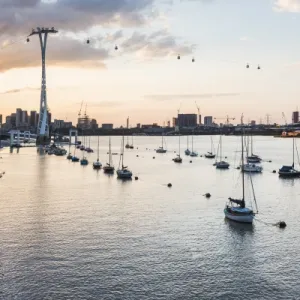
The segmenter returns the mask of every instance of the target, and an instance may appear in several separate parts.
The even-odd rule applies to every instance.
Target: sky
[[[47,48],[47,83],[48,105],[55,118],[76,122],[81,102],[87,103],[87,114],[100,123],[113,123],[117,126],[124,125],[129,115],[131,125],[155,123],[163,124],[177,115],[178,109],[182,113],[197,113],[196,102],[203,116],[212,115],[221,123],[227,115],[238,120],[243,112],[245,120],[266,121],[267,113],[271,122],[283,123],[282,112],[286,115],[287,121],[291,123],[291,113],[298,108],[300,94],[300,0],[56,0],[0,0],[0,113],[7,115],[19,107],[25,110],[39,110],[41,74],[41,57],[38,36],[32,36],[29,43],[25,42],[32,29],[38,27],[55,27],[59,32],[49,37]]]

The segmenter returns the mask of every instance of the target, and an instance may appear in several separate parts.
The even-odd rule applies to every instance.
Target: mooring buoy
[[[169,184],[167,185],[169,188],[173,186],[172,185],[171,183],[167,183]]]

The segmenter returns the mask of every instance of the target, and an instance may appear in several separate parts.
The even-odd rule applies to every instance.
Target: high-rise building
[[[127,130],[129,127],[129,117],[127,119],[126,126]]]
[[[98,129],[98,124],[96,120],[97,119],[93,119],[90,121],[90,125],[92,129]]]
[[[292,113],[292,123],[299,123],[299,113],[300,112],[296,111]]]
[[[31,127],[36,127],[37,125],[37,112],[35,111],[31,111],[30,113],[30,117],[29,124]]]
[[[136,126],[139,130],[141,127],[141,123],[137,123],[137,126]]]
[[[28,114],[26,110],[21,112],[23,113],[21,114],[22,116],[21,120],[21,124],[24,125],[28,124]]]
[[[178,126],[181,127],[196,127],[197,125],[197,115],[195,114],[178,114]]]
[[[52,115],[48,110],[48,123],[50,126],[52,119]]]
[[[202,116],[201,115],[197,116],[199,117],[199,125],[203,124],[202,123]]]
[[[211,116],[205,116],[204,119],[204,125],[207,126],[212,126],[213,124],[213,117]]]
[[[17,114],[16,113],[12,113],[11,116],[11,126],[14,128],[18,126],[16,126],[16,122]]]
[[[7,127],[10,127],[11,125],[11,116],[6,116],[6,122],[5,123]]]
[[[22,120],[22,109],[18,108],[17,107],[16,114],[16,126],[17,128],[21,126]]]

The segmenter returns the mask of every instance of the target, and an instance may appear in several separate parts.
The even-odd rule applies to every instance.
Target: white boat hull
[[[236,222],[243,223],[252,223],[254,218],[254,214],[244,215],[237,215],[229,213],[226,209],[224,211],[225,217]]]

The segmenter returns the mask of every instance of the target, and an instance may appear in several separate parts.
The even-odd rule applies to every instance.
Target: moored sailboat
[[[242,199],[234,199],[230,197],[228,198],[229,200],[224,210],[225,217],[231,220],[242,223],[252,223],[254,218],[255,214],[252,208],[250,208],[246,207],[245,194],[245,176],[243,171],[242,176]],[[242,166],[244,163],[244,155],[243,134],[242,137]],[[256,200],[253,187],[252,180],[251,176],[250,176],[252,191],[253,189],[254,200],[257,208]]]
[[[162,133],[162,143],[161,147],[159,147],[156,151],[156,153],[166,153],[167,151],[168,150],[164,149],[164,145],[162,144],[164,144],[163,135]]]
[[[187,134],[187,149],[185,151],[185,155],[189,156],[191,153],[191,151],[189,149],[189,137]]]
[[[194,152],[193,141],[193,135],[192,138],[192,150],[190,154],[191,157],[197,157],[198,155],[198,154],[195,150]]]
[[[293,161],[292,166],[287,166],[285,165],[280,168],[278,173],[280,177],[289,178],[293,178],[300,177],[300,171],[299,171],[294,168],[295,162],[294,164],[295,148],[295,139],[293,136],[293,152],[292,157],[293,155]]]
[[[210,137],[211,141],[211,151],[207,152],[205,155],[205,157],[210,159],[214,159],[216,155],[214,153],[213,141],[212,136]]]
[[[120,158],[119,167],[117,171],[118,178],[123,179],[131,179],[132,177],[132,172],[129,170],[127,166],[124,166],[124,135],[122,138],[122,144]]]
[[[220,160],[215,162],[217,163],[215,164],[217,169],[228,169],[230,165],[229,164],[229,163],[223,160],[222,159],[222,135],[220,135],[219,145],[220,155]]]
[[[109,162],[103,167],[104,173],[114,173],[114,168],[112,160],[111,144],[111,139],[109,136]]]
[[[179,137],[179,154],[172,160],[176,163],[182,163],[182,159],[180,155],[180,134],[178,135]]]
[[[93,168],[95,169],[99,169],[97,170],[101,169],[102,165],[100,161],[99,160],[99,136],[98,136],[97,151],[97,159],[94,163],[93,161]]]

